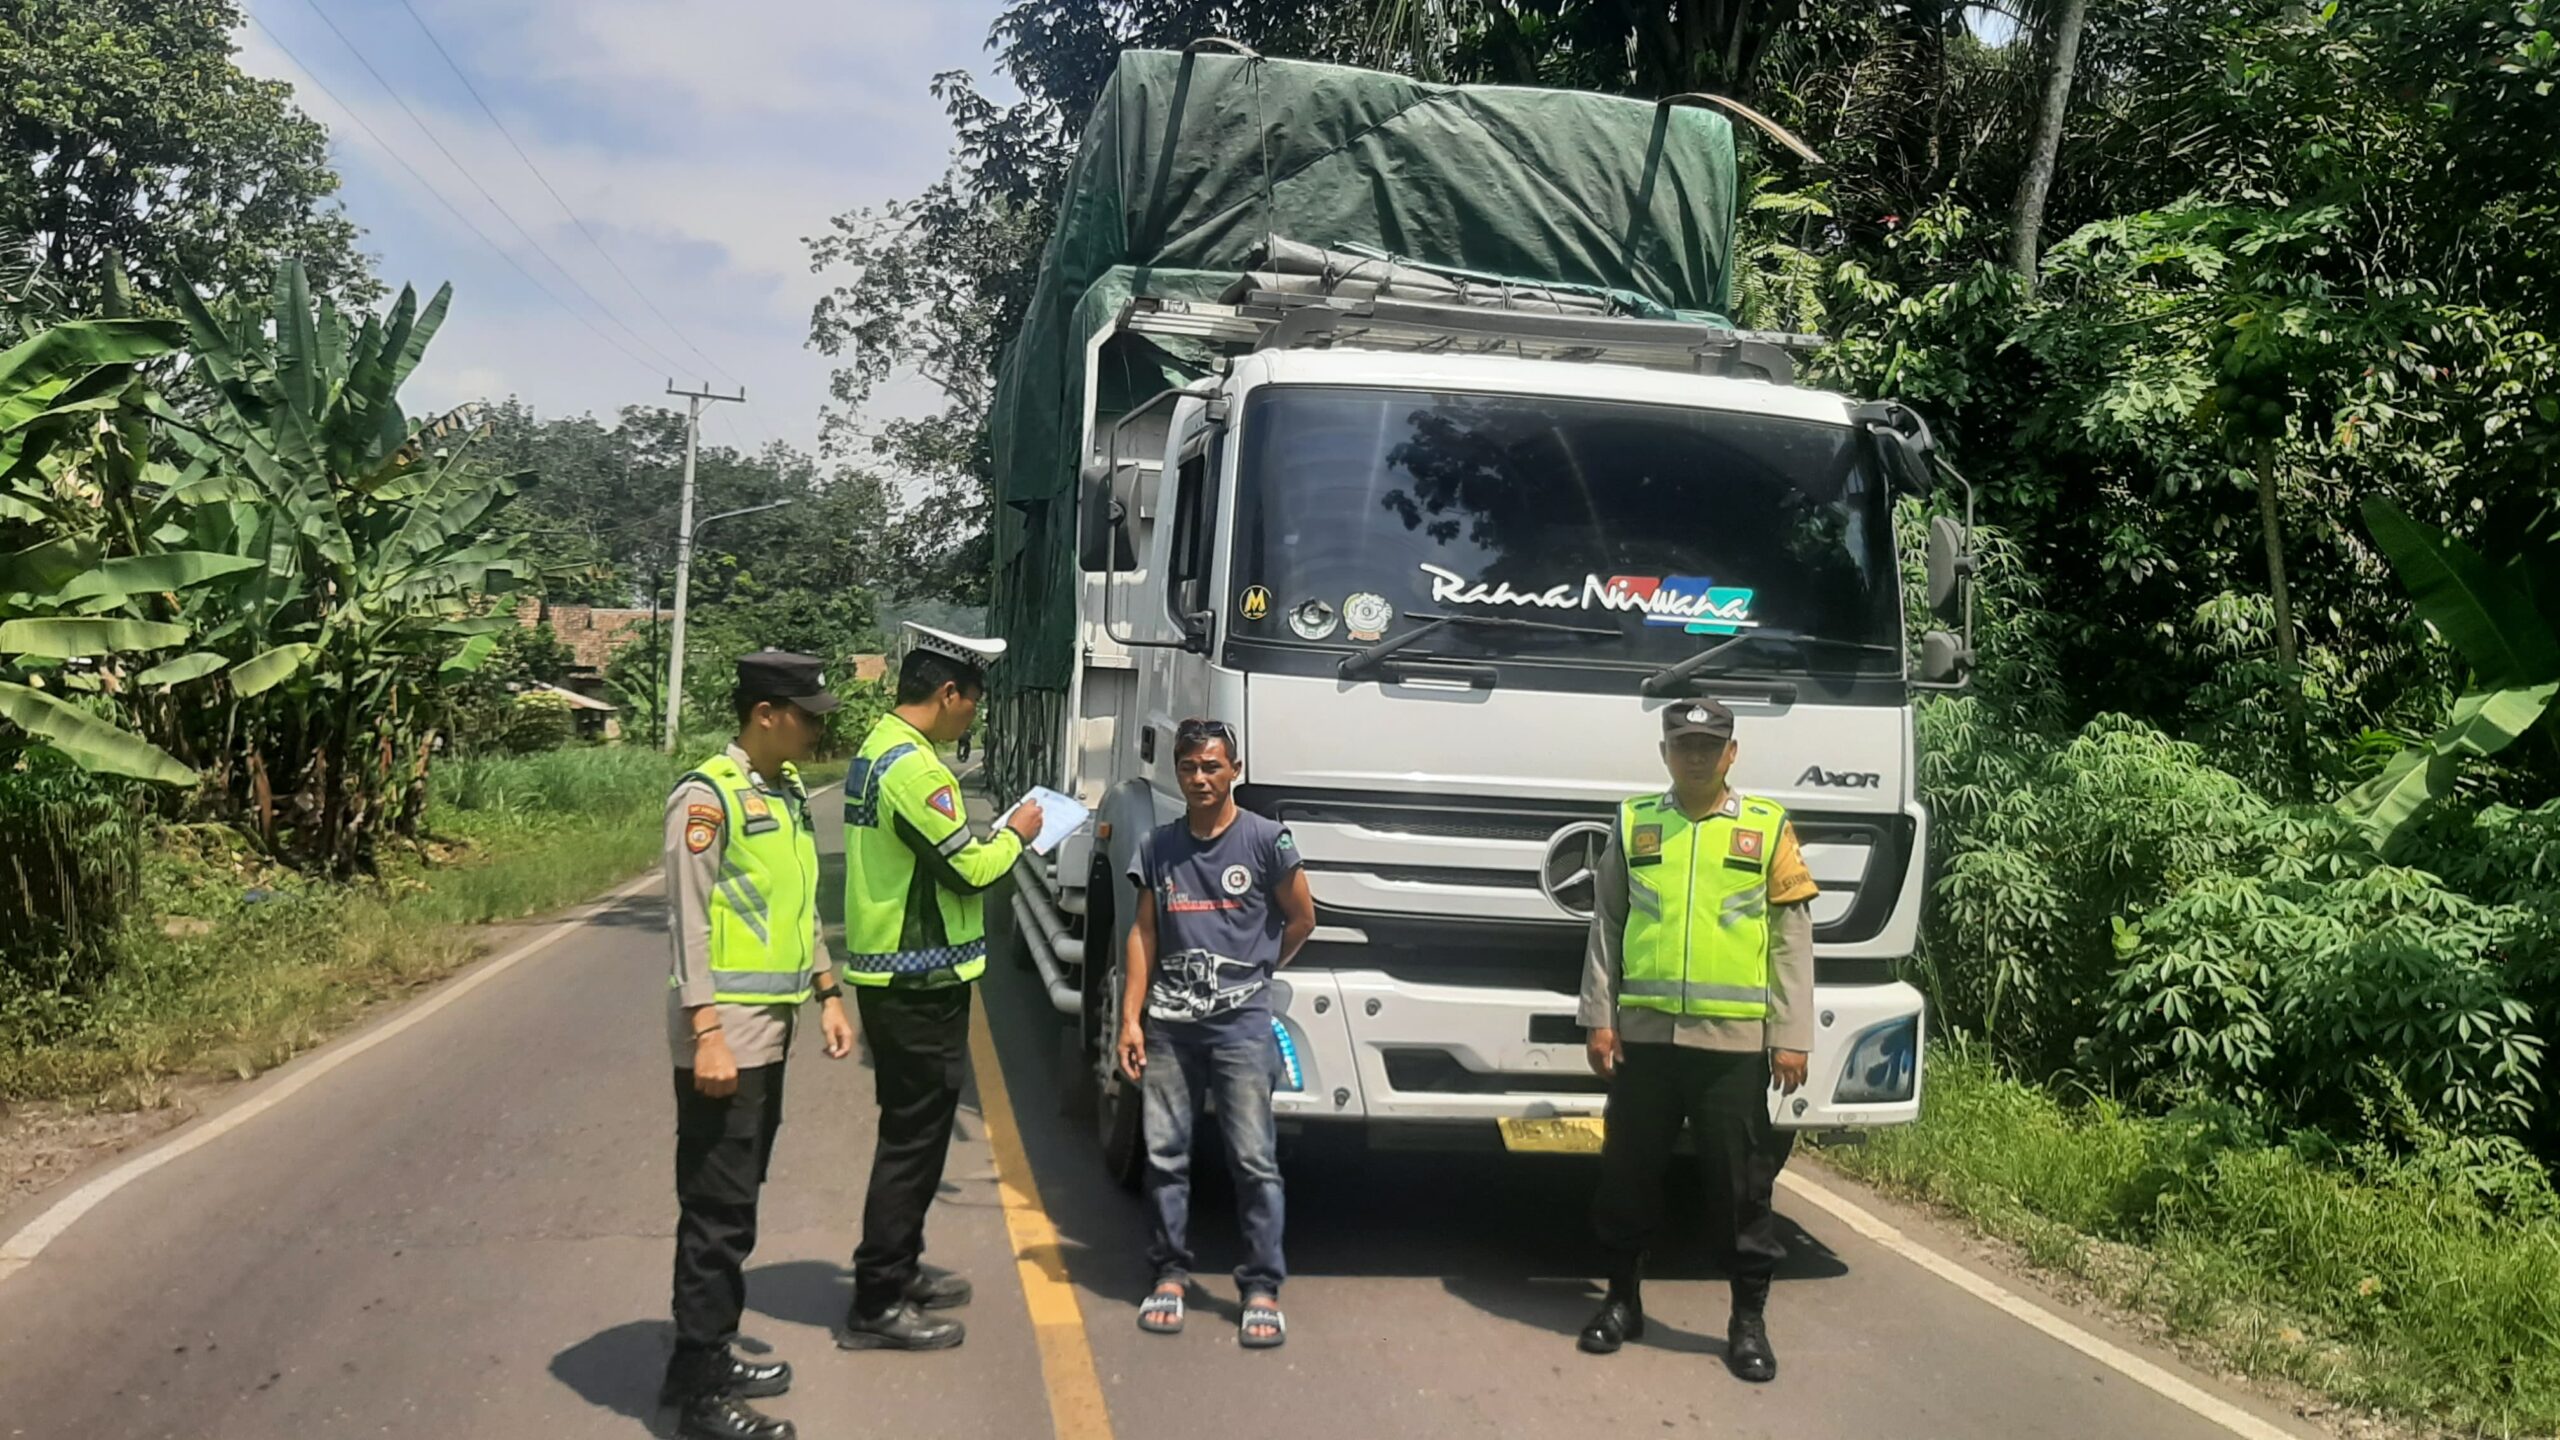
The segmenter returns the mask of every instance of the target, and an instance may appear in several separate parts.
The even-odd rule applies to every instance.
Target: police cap
[[[1689,735],[1702,736],[1720,741],[1730,741],[1734,734],[1734,716],[1729,708],[1714,699],[1677,700],[1662,711],[1663,735],[1666,741]]]
[[[841,700],[827,690],[820,660],[812,656],[766,649],[737,660],[737,694],[740,701],[750,704],[767,701],[786,701],[811,714],[824,714],[837,708]]]

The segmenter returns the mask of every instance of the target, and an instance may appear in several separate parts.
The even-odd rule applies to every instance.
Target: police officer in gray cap
[[[1774,1184],[1793,1140],[1771,1126],[1768,1091],[1802,1086],[1813,1036],[1813,955],[1810,909],[1816,890],[1782,805],[1731,789],[1726,779],[1736,754],[1732,712],[1714,700],[1679,700],[1663,711],[1662,753],[1671,788],[1622,801],[1597,870],[1579,1013],[1592,1069],[1609,1080],[1601,1180],[1593,1215],[1608,1274],[1608,1295],[1579,1338],[1583,1351],[1606,1355],[1644,1334],[1641,1260],[1662,1226],[1664,1172],[1683,1124],[1690,1128],[1704,1175],[1709,1241],[1733,1288],[1726,1363],[1740,1379],[1767,1382],[1777,1371],[1764,1317],[1773,1271],[1784,1254],[1773,1209]]]

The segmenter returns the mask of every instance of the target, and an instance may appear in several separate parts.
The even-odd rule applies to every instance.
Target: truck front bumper
[[[1403,981],[1377,971],[1290,968],[1275,979],[1283,1037],[1284,1076],[1275,1104],[1280,1118],[1302,1122],[1367,1121],[1382,1125],[1601,1115],[1606,1085],[1589,1071],[1572,998],[1542,990],[1474,988]],[[1922,1078],[1923,998],[1907,983],[1818,986],[1816,1039],[1806,1086],[1791,1095],[1770,1094],[1771,1116],[1784,1129],[1829,1130],[1910,1123],[1918,1117]]]

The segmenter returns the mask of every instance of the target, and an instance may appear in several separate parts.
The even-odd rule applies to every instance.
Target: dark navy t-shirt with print
[[[1278,962],[1284,919],[1275,898],[1280,882],[1302,862],[1284,825],[1251,812],[1239,812],[1236,820],[1214,840],[1194,838],[1185,818],[1157,828],[1144,842],[1129,875],[1133,883],[1152,892],[1155,901],[1157,956],[1145,1005],[1149,1028],[1170,1027],[1199,1039],[1249,1024],[1268,1024],[1268,982]]]

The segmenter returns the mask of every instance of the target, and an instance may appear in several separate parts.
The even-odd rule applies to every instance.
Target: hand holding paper
[[[1034,853],[1046,855],[1090,818],[1090,810],[1072,797],[1046,787],[1035,786],[997,821],[1000,826],[1009,823],[1015,814],[1027,805],[1036,809],[1040,820],[1038,831],[1026,844]]]

